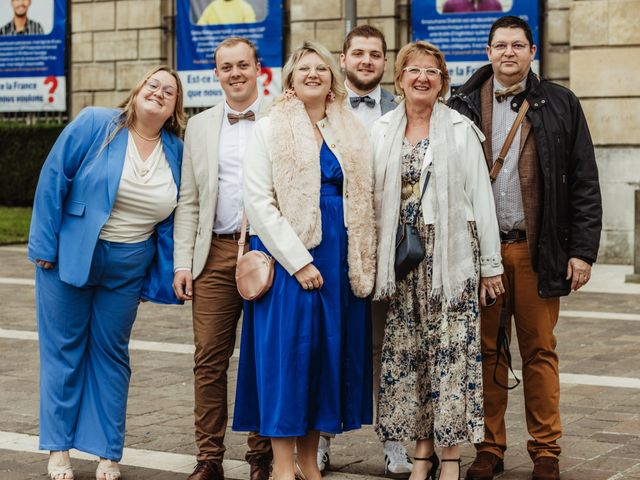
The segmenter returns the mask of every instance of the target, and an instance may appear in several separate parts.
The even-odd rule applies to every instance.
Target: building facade
[[[634,243],[634,190],[640,186],[640,84],[636,80],[640,64],[640,0],[544,0],[541,5],[542,43],[540,50],[542,75],[571,88],[580,98],[588,119],[596,150],[603,192],[604,224],[600,262],[631,263]],[[123,99],[129,89],[150,68],[161,63],[175,64],[175,1],[169,0],[72,0],[70,4],[71,27],[70,70],[70,115],[74,116],[86,105],[113,106]],[[336,54],[340,52],[345,29],[344,0],[285,0],[285,52],[307,38],[320,41]],[[411,38],[410,0],[357,0],[358,23],[372,23],[385,33],[389,49],[389,66],[394,65],[396,52]],[[383,81],[392,90],[393,68],[389,68]]]

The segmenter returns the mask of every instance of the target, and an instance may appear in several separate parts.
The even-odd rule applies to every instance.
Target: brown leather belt
[[[526,232],[522,230],[511,230],[503,233],[501,230],[500,235],[501,243],[515,243],[527,240],[526,239]]]
[[[238,232],[223,234],[218,234],[214,232],[213,233],[213,237],[217,239],[228,240],[234,240],[236,241],[240,239],[241,233],[242,232]]]

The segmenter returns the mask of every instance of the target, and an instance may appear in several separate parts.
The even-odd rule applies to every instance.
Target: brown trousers
[[[556,351],[556,339],[553,333],[559,314],[559,298],[542,298],[538,295],[537,274],[532,270],[527,241],[513,243],[504,243],[501,250],[505,272],[503,276],[506,292],[493,307],[482,308],[481,319],[485,421],[485,441],[475,447],[480,451],[488,451],[503,459],[507,445],[506,430],[504,418],[507,406],[508,392],[494,383],[493,376],[496,360],[496,339],[498,330],[500,308],[504,297],[514,299],[510,311],[514,321],[521,358],[527,429],[532,439],[528,441],[527,448],[532,459],[543,456],[557,456],[561,453],[557,441],[562,435],[559,407],[560,392],[558,358]],[[506,385],[508,374],[506,361],[502,354],[497,377],[501,384]],[[507,326],[507,334],[511,336],[511,321]]]
[[[372,384],[373,394],[373,401],[375,416],[375,420],[377,423],[378,411],[378,399],[380,391],[381,360],[382,346],[383,346],[388,303],[384,301],[377,301],[372,303],[372,348],[373,380]]]
[[[193,322],[195,349],[194,361],[195,389],[195,429],[198,452],[197,459],[222,462],[225,450],[224,441],[228,418],[227,373],[230,358],[234,350],[238,320],[242,311],[243,302],[237,290],[235,280],[235,271],[238,243],[231,239],[218,239],[213,237],[206,265],[203,271],[195,281],[193,287]],[[251,433],[248,439],[247,462],[252,463],[272,457],[270,439]]]

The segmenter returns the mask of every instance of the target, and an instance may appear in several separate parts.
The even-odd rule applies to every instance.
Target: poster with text
[[[185,92],[185,107],[206,107],[215,105],[225,96],[213,72],[214,64],[213,54],[220,42],[231,36],[246,37],[257,45],[262,70],[258,79],[261,93],[267,97],[277,95],[281,90],[281,73],[283,61],[282,0],[177,0],[177,65]]]
[[[444,52],[451,79],[452,87],[460,86],[480,67],[488,63],[485,50],[491,25],[501,16],[510,15],[518,16],[527,22],[532,30],[535,44],[539,47],[539,9],[537,1],[521,0],[412,0],[412,40],[425,40],[436,45]],[[537,52],[532,67],[535,72],[539,72],[539,62]]]
[[[29,111],[33,112],[66,111],[65,47],[67,6],[67,0],[0,0],[3,4],[0,10],[0,111],[9,112]]]

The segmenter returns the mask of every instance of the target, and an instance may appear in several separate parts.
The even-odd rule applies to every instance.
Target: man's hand
[[[586,284],[590,280],[591,272],[591,265],[580,259],[573,257],[568,260],[567,275],[566,280],[571,279],[571,290],[576,291]]]
[[[480,281],[480,288],[479,297],[480,303],[482,307],[487,307],[486,297],[487,293],[490,298],[495,300],[500,295],[504,293],[505,291],[502,281],[501,275],[498,275],[490,277],[482,277]]]
[[[184,301],[188,301],[192,300],[192,273],[186,270],[177,271],[174,275],[173,288],[176,295],[180,300]]]

